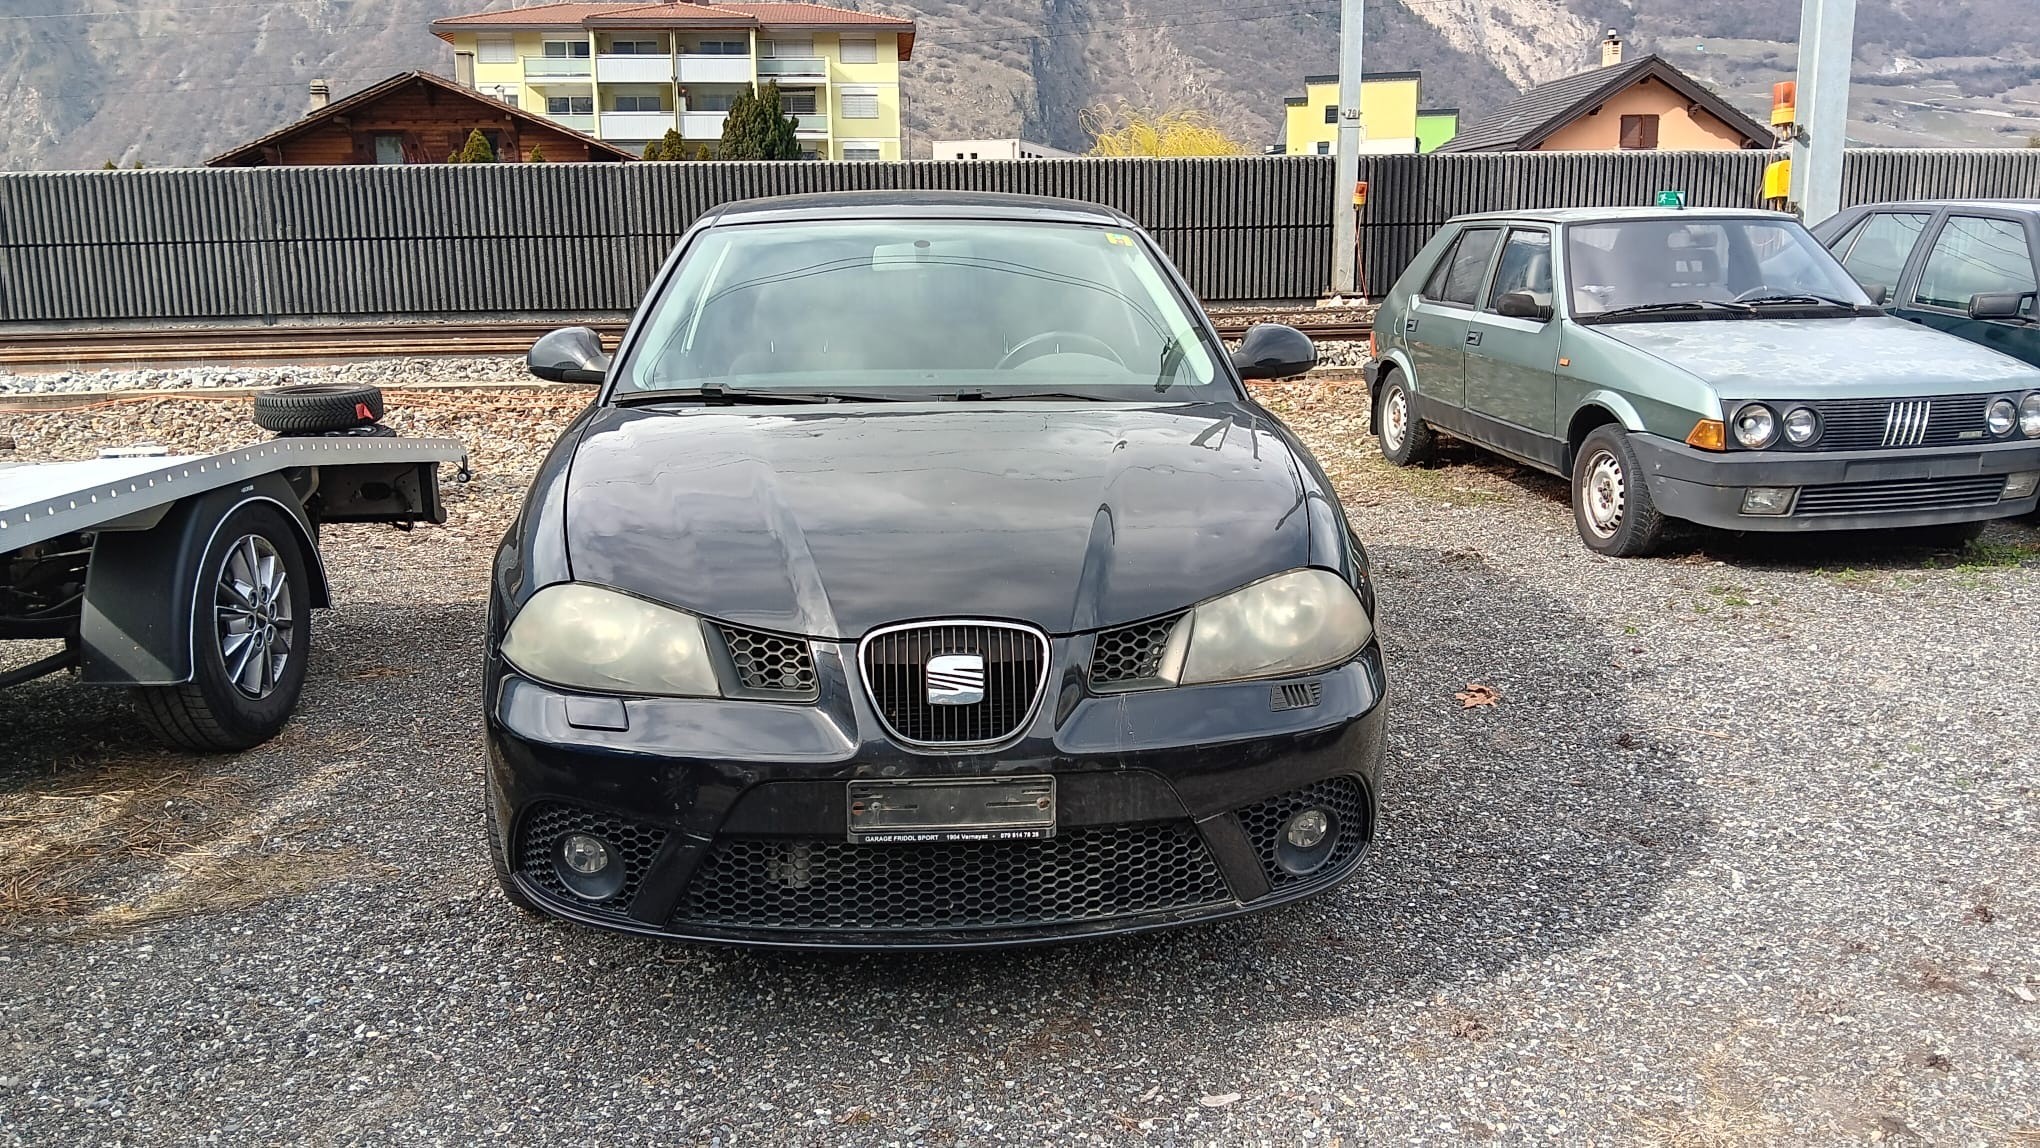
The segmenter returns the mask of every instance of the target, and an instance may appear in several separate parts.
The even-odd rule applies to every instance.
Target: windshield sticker
[[[1106,233],[1106,237],[1109,243],[1114,245],[1130,247],[1135,246],[1130,236],[1118,233]]]

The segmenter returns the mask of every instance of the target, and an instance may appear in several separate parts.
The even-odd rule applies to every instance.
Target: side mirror
[[[548,381],[593,384],[602,384],[610,364],[610,356],[603,352],[596,332],[586,327],[571,327],[551,331],[537,340],[527,354],[527,368],[531,374]]]
[[[1889,298],[1889,290],[1884,284],[1866,284],[1858,281],[1858,285],[1870,299],[1873,304],[1881,307],[1885,305]]]
[[[1238,349],[1232,352],[1231,360],[1243,379],[1277,379],[1301,375],[1317,365],[1317,352],[1311,339],[1296,328],[1281,324],[1261,323],[1253,326],[1247,331]]]
[[[1993,293],[1980,293],[1972,296],[1968,308],[1968,314],[1972,319],[1985,320],[2019,319],[2026,299],[2034,296],[2033,292],[1997,292]]]
[[[1554,310],[1551,304],[1538,301],[1534,295],[1526,291],[1507,292],[1497,301],[1496,312],[1499,316],[1547,322],[1554,316]]]

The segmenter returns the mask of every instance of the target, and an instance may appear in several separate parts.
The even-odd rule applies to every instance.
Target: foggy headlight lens
[[[2025,436],[2040,438],[2040,392],[2035,392],[2024,396],[2019,405],[2019,423],[2021,431]]]
[[[1986,415],[1987,428],[1992,436],[2001,437],[2009,434],[2018,420],[2017,410],[2009,399],[1998,399],[1989,405]]]
[[[1795,445],[1802,446],[1814,440],[1818,436],[1819,428],[1817,416],[1810,408],[1800,407],[1788,412],[1784,420],[1784,432],[1788,441]]]
[[[1335,573],[1317,569],[1300,569],[1272,577],[1199,606],[1172,631],[1162,657],[1159,677],[1183,685],[1283,675],[1326,667],[1348,660],[1366,644],[1374,631],[1354,587]]]
[[[612,590],[584,584],[564,583],[546,587],[534,595],[514,619],[500,647],[504,657],[527,675],[556,685],[599,692],[677,696],[715,696],[720,693],[700,621],[691,615]]]
[[[1751,404],[1742,408],[1736,413],[1733,424],[1733,432],[1738,442],[1744,447],[1754,449],[1764,447],[1773,441],[1777,432],[1776,417],[1769,408],[1761,404]]]

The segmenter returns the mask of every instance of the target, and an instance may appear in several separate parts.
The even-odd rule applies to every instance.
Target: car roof
[[[1889,201],[1852,205],[1849,211],[1913,208],[1931,210],[1946,208],[1962,210],[1997,210],[2001,209],[2024,213],[2040,213],[2040,199],[1926,199]]]
[[[842,219],[939,219],[1014,220],[1135,226],[1124,213],[1100,204],[1051,197],[982,192],[904,189],[803,194],[735,201],[721,205],[705,214],[703,222],[710,225]]]
[[[1693,207],[1681,208],[1635,207],[1582,207],[1469,214],[1455,217],[1448,222],[1493,221],[1499,222],[1520,221],[1549,223],[1562,225],[1656,219],[1707,218],[1796,219],[1787,213],[1754,209]]]

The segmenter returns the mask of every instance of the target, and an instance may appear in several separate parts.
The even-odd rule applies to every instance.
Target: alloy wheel
[[[268,697],[276,688],[291,657],[294,637],[294,622],[287,568],[275,545],[259,534],[242,536],[232,544],[216,585],[215,612],[218,648],[228,677],[242,694],[257,699]]]

